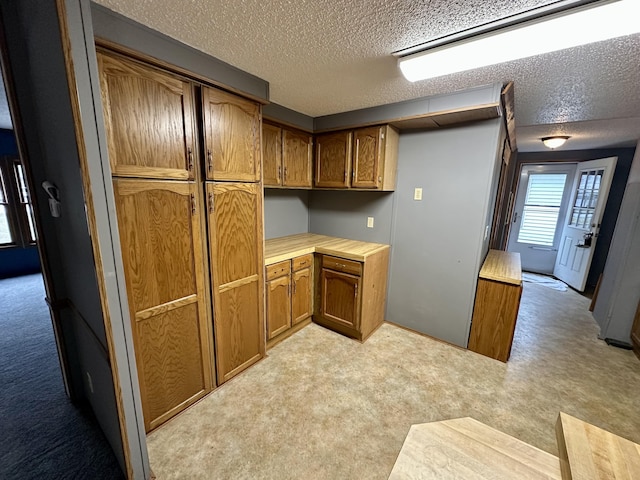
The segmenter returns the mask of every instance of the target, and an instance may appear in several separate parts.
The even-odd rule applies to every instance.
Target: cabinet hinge
[[[209,193],[208,196],[208,205],[209,213],[213,213],[214,211],[214,197],[212,193]]]
[[[196,213],[196,205],[195,196],[192,192],[192,194],[190,194],[191,203],[191,207],[192,215],[195,215]]]

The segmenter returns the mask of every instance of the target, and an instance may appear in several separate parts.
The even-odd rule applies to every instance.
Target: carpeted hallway
[[[0,280],[0,479],[117,479],[123,476],[111,449],[90,412],[73,406],[65,394],[48,307],[44,300],[45,294],[42,276],[38,274]]]
[[[159,479],[187,478],[248,479],[387,479],[411,424],[468,416],[557,455],[554,426],[560,410],[640,443],[640,362],[632,352],[613,348],[596,339],[598,329],[588,310],[589,300],[571,290],[560,292],[539,285],[525,284],[511,360],[506,364],[385,324],[363,345],[312,324],[271,350],[268,358],[219,389],[148,436],[151,465]]]

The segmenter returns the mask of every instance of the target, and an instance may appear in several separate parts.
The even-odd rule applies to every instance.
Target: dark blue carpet
[[[45,294],[42,277],[38,274],[0,280],[0,479],[119,479],[123,477],[114,455],[90,410],[86,407],[79,408],[72,404],[65,393],[48,308],[44,300]]]

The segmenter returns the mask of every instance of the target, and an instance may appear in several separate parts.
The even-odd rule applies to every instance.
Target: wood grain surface
[[[416,425],[412,425],[389,478],[391,480],[412,480],[423,479],[446,480],[462,479],[469,480],[558,480],[562,479],[558,458],[537,448],[496,430],[469,417]]]
[[[495,250],[491,249],[488,253],[479,274],[480,278],[518,285],[522,285],[522,272],[520,258],[520,254],[516,252],[510,252]]]
[[[327,319],[332,321],[357,330],[360,325],[360,305],[361,277],[340,272],[325,268],[322,268],[321,279],[321,315]]]
[[[588,423],[561,412],[558,417],[556,424],[556,435],[559,447],[559,454],[564,480],[635,480],[640,479],[640,445]]]
[[[265,186],[280,186],[282,183],[282,130],[280,127],[263,122],[262,127],[263,176],[263,182]]]
[[[293,131],[288,129],[283,129],[282,136],[282,146],[283,186],[312,188],[313,161],[313,137],[306,133]]]
[[[316,166],[314,184],[317,187],[342,188],[347,188],[349,184],[349,177],[351,168],[352,146],[352,131],[342,131],[337,133],[325,134],[316,136],[316,151],[315,158]]]
[[[265,263],[269,265],[284,260],[307,254],[320,253],[357,261],[365,261],[367,257],[390,247],[390,245],[339,238],[310,233],[303,233],[267,240],[265,242]]]
[[[261,149],[260,145],[261,131],[260,106],[256,103],[218,89],[203,87],[202,92],[204,124],[205,150],[206,178],[210,180],[238,181],[243,182],[259,182],[261,174]]]
[[[313,300],[312,283],[312,268],[308,267],[293,272],[291,278],[291,287],[292,291],[291,304],[291,324],[295,325],[308,318],[312,315],[313,311],[312,304]]]
[[[115,55],[98,52],[98,63],[100,75],[103,110],[108,142],[109,156],[113,175],[154,178],[193,179],[195,147],[193,132],[193,115],[194,103],[192,87],[188,81],[157,69]]]
[[[291,304],[290,275],[287,274],[266,282],[267,323],[267,340],[271,340],[284,331],[291,327]]]
[[[382,152],[382,140],[383,127],[369,127],[355,130],[353,134],[354,140],[354,150],[353,157],[351,186],[354,188],[365,188],[374,189],[378,187],[380,182],[378,181],[380,165],[383,161]]]

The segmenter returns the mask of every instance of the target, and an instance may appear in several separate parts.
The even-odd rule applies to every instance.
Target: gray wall
[[[309,192],[306,190],[296,190],[272,189],[266,188],[264,192],[265,239],[269,239],[284,236],[300,233],[307,233],[309,230]]]
[[[310,194],[310,232],[315,233],[377,243],[390,244],[393,212],[393,193],[387,192],[330,191],[314,190]],[[370,216],[374,217],[374,228],[367,228],[367,218]]]
[[[404,133],[400,135],[398,180],[393,214],[391,266],[386,318],[390,321],[463,347],[467,344],[478,271],[487,249],[485,230],[491,215],[491,201],[495,179],[498,147],[502,136],[502,119],[497,119],[461,127],[416,133]],[[413,195],[415,186],[423,188],[423,201],[414,201]]]
[[[640,149],[636,149],[631,172],[624,194],[611,245],[609,256],[604,270],[600,289],[593,312],[593,316],[601,327],[600,337],[613,339],[630,343],[630,333],[640,297]]]
[[[21,124],[26,148],[22,153],[32,180],[31,185],[42,235],[41,247],[48,257],[45,269],[50,281],[46,292],[52,301],[71,304],[74,308],[65,308],[60,313],[63,336],[62,340],[69,354],[72,390],[78,395],[85,397],[92,407],[121,465],[124,466],[123,449],[118,427],[118,415],[115,404],[115,391],[108,357],[105,357],[106,339],[91,240],[89,233],[77,147],[55,1],[26,0],[19,2],[1,1],[0,6],[6,34],[10,65],[22,120]],[[63,214],[58,218],[52,218],[48,212],[46,197],[40,185],[45,178],[59,187]],[[93,394],[85,382],[87,372],[92,377],[94,388]]]

